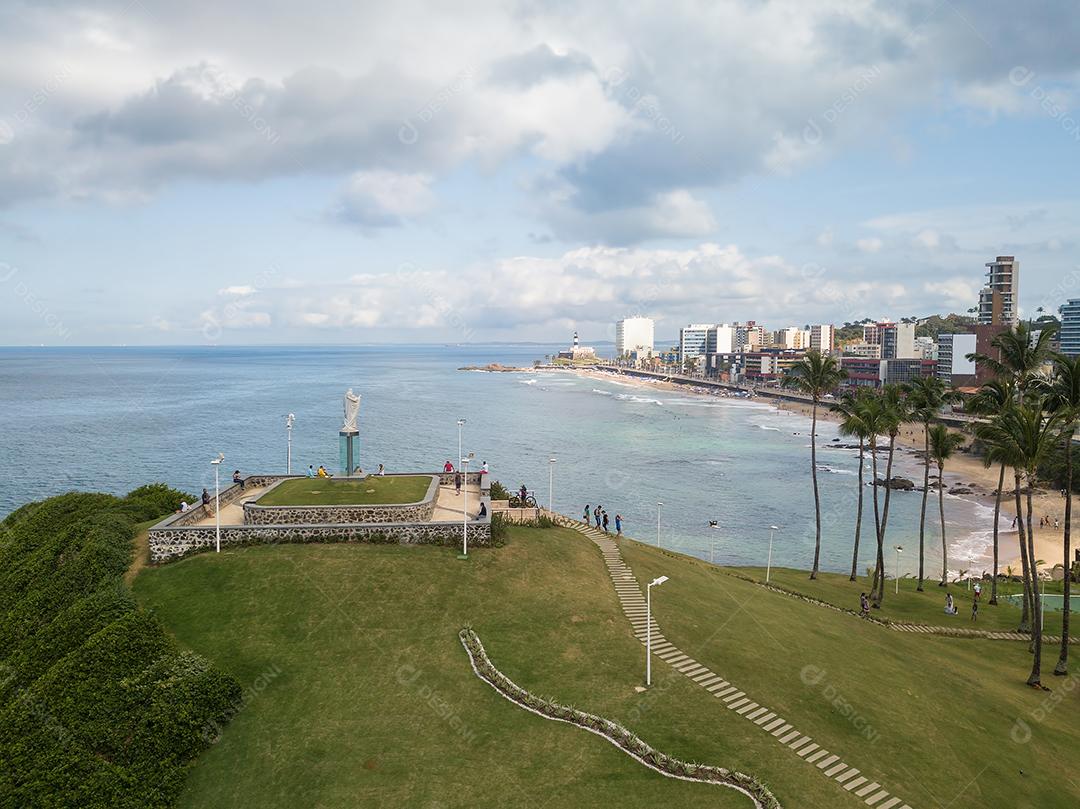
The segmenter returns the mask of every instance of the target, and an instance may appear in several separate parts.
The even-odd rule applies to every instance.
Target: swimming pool
[[[1064,594],[1046,594],[1041,597],[1045,603],[1045,609],[1049,611],[1063,611]],[[1017,606],[1022,606],[1022,594],[1018,593],[1005,596],[1006,599]],[[1075,609],[1074,600],[1070,597],[1070,613]]]

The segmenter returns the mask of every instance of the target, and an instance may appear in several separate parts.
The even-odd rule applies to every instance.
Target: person
[[[182,500],[180,504],[179,513],[186,513],[190,508],[189,504],[186,501]]]
[[[485,459],[482,464],[480,472],[483,475],[489,474],[489,468],[488,463]]]
[[[316,477],[316,473],[313,465],[309,464],[307,472],[307,477],[312,478]]]
[[[594,511],[594,515],[595,525],[598,530],[601,526],[602,516],[602,507],[598,505]]]
[[[860,617],[869,618],[870,602],[865,592],[860,594]]]
[[[949,615],[953,615],[957,614],[957,609],[954,603],[953,597],[951,593],[946,595],[945,613]]]
[[[487,509],[486,504],[481,500],[480,508],[478,514],[478,518],[484,518],[487,514]]]
[[[453,464],[448,458],[444,465],[443,470],[446,473],[454,472],[455,469]]]
[[[584,508],[583,516],[583,520],[586,524],[590,524],[590,505],[586,504]]]
[[[322,478],[328,478],[329,474],[323,465],[320,466],[317,471],[317,477]]]
[[[524,483],[522,483],[519,489],[519,497],[522,508],[526,505],[526,501],[528,496],[528,492],[526,487]]]
[[[972,604],[971,621],[976,622],[977,620],[979,605],[978,601],[973,601]]]
[[[976,582],[973,589],[974,595],[974,599],[977,601],[981,598],[981,582]]]
[[[239,484],[242,491],[245,487],[244,481],[239,470],[238,469],[234,471],[232,480],[234,484]]]
[[[358,464],[353,471],[353,476],[358,477],[363,477],[362,469]]]
[[[605,511],[602,517],[602,527],[604,532],[608,533],[609,520],[607,512]]]
[[[1054,529],[1059,529],[1060,527],[1060,523],[1059,521],[1056,517],[1054,520]]]
[[[621,514],[617,513],[615,517],[615,522],[617,535],[622,535],[622,521]]]
[[[1015,529],[1017,524],[1017,518],[1015,515],[1012,521],[1012,528]]]
[[[378,467],[377,475],[380,476],[385,476],[385,471],[384,464],[380,463]]]
[[[211,499],[208,491],[205,487],[202,492],[202,496],[201,497],[203,506],[209,506]]]
[[[455,490],[456,495],[460,495],[461,491],[462,481],[462,476],[460,472],[455,472],[454,478]]]

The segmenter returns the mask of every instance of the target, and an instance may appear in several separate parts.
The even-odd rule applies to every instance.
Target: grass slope
[[[350,545],[254,547],[198,556],[139,574],[134,589],[181,641],[233,673],[249,691],[243,708],[191,773],[181,806],[362,806],[749,806],[746,797],[716,787],[672,781],[644,769],[595,736],[524,713],[475,678],[455,634],[463,625],[473,625],[496,665],[521,685],[543,696],[621,721],[651,744],[681,758],[734,767],[761,777],[787,807],[856,807],[863,804],[657,659],[653,690],[639,695],[644,655],[621,613],[595,545],[571,531],[513,528],[506,548],[475,551],[465,563],[443,548]],[[1076,705],[1063,706],[1033,727],[1026,745],[1009,742],[1010,726],[1046,698],[1022,688],[1023,644],[908,637],[768,591],[685,557],[623,541],[639,581],[664,572],[672,580],[655,594],[659,620],[669,638],[916,806],[946,803],[960,792],[987,805],[1074,806],[1080,789],[1067,780],[1067,751],[1080,751],[1080,733],[1065,721]],[[825,684],[836,687],[877,731],[871,742],[826,699]],[[804,686],[799,672],[809,664],[826,671],[822,686]]]
[[[373,476],[360,479],[302,479],[285,481],[258,499],[258,504],[264,506],[377,505],[415,503],[424,499],[431,482],[431,476]]]

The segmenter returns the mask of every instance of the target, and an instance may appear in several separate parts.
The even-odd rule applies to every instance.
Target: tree
[[[1002,457],[1007,457],[1018,477],[1022,472],[1026,485],[1026,560],[1022,557],[1022,562],[1026,568],[1024,575],[1032,605],[1032,640],[1033,666],[1027,682],[1033,686],[1041,686],[1041,659],[1042,629],[1039,617],[1041,610],[1041,599],[1038,587],[1036,558],[1033,540],[1033,505],[1032,491],[1035,485],[1038,467],[1060,439],[1061,414],[1056,412],[1044,413],[1044,400],[1037,396],[1030,396],[1009,408],[983,428],[982,433],[1001,450]],[[1019,485],[1017,491],[1018,509],[1021,505]],[[1025,513],[1020,509],[1019,515],[1022,520]]]
[[[1011,381],[1007,376],[991,380],[980,387],[979,391],[968,401],[965,409],[970,412],[992,418],[997,415],[1013,401],[1014,393]],[[988,467],[996,463],[1000,465],[999,480],[995,495],[993,535],[993,576],[989,604],[997,606],[997,594],[999,559],[999,522],[1005,475],[1008,464],[1002,459],[997,457],[996,448],[988,445],[983,456],[984,464]]]
[[[942,409],[946,404],[956,400],[956,394],[947,389],[943,381],[936,376],[917,378],[904,387],[910,398],[912,418],[922,423],[924,435],[924,477],[920,517],[919,540],[919,566],[917,590],[923,592],[925,523],[929,488],[930,444],[929,433],[931,422],[938,417]]]
[[[942,563],[941,586],[947,586],[947,562],[948,558],[946,538],[944,499],[943,471],[945,463],[963,444],[965,440],[961,433],[952,432],[944,424],[936,423],[929,428],[927,466],[931,459],[935,462],[938,472],[938,493],[942,551]]]
[[[1052,376],[1048,378],[1035,378],[1031,388],[1046,395],[1046,406],[1049,411],[1060,414],[1062,422],[1062,441],[1066,467],[1065,476],[1065,487],[1066,497],[1063,536],[1063,609],[1061,646],[1054,674],[1061,677],[1067,674],[1070,614],[1071,569],[1072,565],[1071,536],[1072,494],[1073,483],[1072,446],[1080,414],[1080,357],[1071,358],[1058,353],[1054,358],[1054,367]]]
[[[820,499],[817,475],[816,452],[816,430],[818,406],[822,396],[835,390],[846,374],[835,357],[812,350],[791,367],[783,381],[783,386],[793,388],[810,396],[812,400],[811,453],[811,467],[813,490],[815,505],[815,553],[810,579],[816,579],[819,570],[821,537],[821,520]]]
[[[850,581],[857,581],[857,567],[863,509],[865,450],[867,441],[870,437],[869,422],[867,418],[868,411],[864,389],[857,393],[847,392],[829,409],[841,415],[841,421],[838,430],[844,436],[859,438],[858,487],[857,516],[854,537]]]
[[[885,590],[884,545],[890,508],[892,471],[897,439],[902,425],[909,419],[909,405],[902,395],[902,389],[897,384],[886,384],[879,395],[878,429],[889,436],[889,445],[884,482],[885,494],[878,527],[876,572],[872,588],[872,594],[874,605],[879,608],[883,602]],[[875,490],[878,483],[875,470]]]

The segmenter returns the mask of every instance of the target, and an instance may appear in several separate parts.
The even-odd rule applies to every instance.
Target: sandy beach
[[[956,495],[992,508],[998,483],[999,468],[985,468],[981,457],[968,453],[965,448],[946,464],[944,474],[946,489],[963,488],[972,492],[967,495]],[[1039,528],[1038,517],[1049,516],[1051,526],[1054,519],[1063,524],[1065,500],[1056,492],[1038,488],[1032,497],[1035,515],[1034,540],[1036,558],[1045,561],[1045,570],[1063,561],[1063,541],[1061,528]],[[999,535],[999,571],[1003,572],[1010,566],[1019,574],[1021,567],[1018,534],[1011,526],[1015,515],[1015,501],[1012,495],[1012,478],[1010,469],[1006,474],[1005,495],[1002,501]],[[639,377],[616,375],[609,372],[580,368],[570,371],[587,378],[616,379],[621,383],[649,389],[670,391],[685,395],[710,396],[715,394],[701,393],[686,385]],[[898,446],[922,468],[922,459],[917,454],[923,451],[923,431],[919,426],[907,425],[898,438]],[[751,400],[785,411],[811,417],[811,406],[806,404],[755,395]],[[838,417],[824,406],[817,411],[819,419],[837,421]],[[992,568],[992,547],[985,551],[985,570]],[[936,505],[932,515],[928,514],[928,519],[936,518]],[[931,476],[936,475],[936,467],[931,467]],[[921,487],[921,476],[914,482]]]

